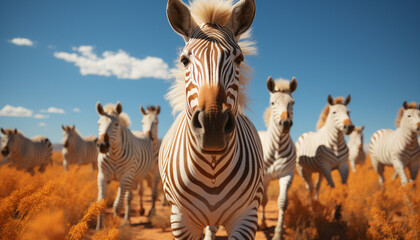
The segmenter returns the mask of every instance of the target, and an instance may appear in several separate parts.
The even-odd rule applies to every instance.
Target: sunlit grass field
[[[341,185],[338,172],[332,172],[337,187],[333,189],[329,188],[324,180],[320,193],[319,202],[311,203],[302,178],[296,174],[289,193],[289,204],[285,216],[285,239],[420,239],[420,191],[417,187],[420,183],[419,178],[413,183],[401,188],[399,180],[392,180],[393,168],[386,168],[385,174],[386,181],[382,189],[378,183],[378,178],[367,159],[365,165],[357,165],[357,173],[350,172],[348,185]],[[92,170],[90,166],[71,166],[69,172],[64,172],[61,153],[53,152],[54,166],[48,166],[46,171],[42,174],[38,172],[34,176],[3,165],[0,170],[0,239],[141,239],[127,233],[127,227],[120,227],[122,222],[119,217],[114,218],[111,213],[107,215],[103,231],[95,232],[96,215],[112,205],[116,190],[117,184],[111,184],[107,191],[106,202],[96,203],[97,191],[96,178],[97,172]],[[166,239],[168,235],[168,225],[164,218],[169,219],[169,210],[164,215],[160,214],[157,218],[151,220],[157,228],[166,229],[166,238],[159,237],[159,233],[154,233],[155,239]],[[277,181],[273,181],[267,191],[271,202],[276,202],[278,191]],[[265,234],[257,233],[257,239],[266,239],[274,225],[270,225]],[[277,212],[276,205],[271,203],[271,212]],[[136,225],[130,225],[130,229],[141,228]]]

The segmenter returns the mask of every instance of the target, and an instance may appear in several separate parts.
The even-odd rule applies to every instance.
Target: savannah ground
[[[117,183],[111,183],[108,189],[106,202],[96,203],[97,191],[96,178],[97,172],[91,170],[90,166],[79,167],[72,165],[69,172],[63,172],[61,152],[53,152],[54,165],[41,174],[37,172],[33,177],[27,173],[3,166],[0,169],[0,239],[141,239],[145,240],[166,239],[173,239],[169,225],[170,207],[162,207],[158,200],[156,215],[151,218],[139,215],[138,193],[135,191],[132,203],[131,224],[124,225],[121,217],[113,217],[111,208],[117,187]],[[329,188],[324,180],[321,188],[319,202],[310,203],[308,194],[301,177],[296,174],[288,195],[289,203],[285,216],[285,239],[420,239],[420,191],[417,187],[420,183],[420,178],[404,187],[400,186],[399,179],[392,181],[393,168],[386,168],[385,175],[386,181],[383,187],[379,187],[377,174],[373,170],[368,158],[364,165],[357,165],[357,173],[350,172],[348,185],[341,185],[338,173],[334,170],[333,175],[337,187],[333,189]],[[258,230],[256,240],[271,239],[277,219],[277,204],[278,186],[277,181],[273,181],[268,189],[267,222],[268,230]],[[95,233],[96,216],[100,211],[105,211],[105,228],[101,231]],[[146,188],[145,197],[146,214],[151,207],[151,190]],[[227,239],[224,229],[219,229],[217,239]]]

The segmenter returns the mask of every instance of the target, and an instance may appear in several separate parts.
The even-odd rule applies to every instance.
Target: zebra
[[[160,113],[160,107],[158,104],[157,107],[151,106],[146,107],[146,111],[141,105],[140,110],[143,116],[142,123],[143,133],[150,137],[153,146],[154,156],[154,162],[153,169],[145,179],[147,182],[149,187],[152,187],[152,206],[149,212],[149,216],[154,213],[155,206],[155,202],[157,197],[157,189],[158,185],[161,180],[159,171],[158,166],[158,158],[159,150],[161,143],[161,139],[158,138],[158,122],[159,124],[158,116]],[[145,211],[143,205],[143,181],[140,181],[138,185],[138,190],[140,198],[140,214],[143,215]],[[139,134],[138,132],[134,134]]]
[[[344,139],[344,134],[350,134],[354,128],[349,116],[350,112],[347,107],[351,99],[350,94],[345,100],[342,96],[334,99],[329,94],[328,99],[328,103],[321,114],[317,126],[317,132],[307,132],[300,136],[296,144],[297,156],[297,168],[299,175],[304,178],[307,188],[310,192],[311,200],[313,195],[314,190],[311,177],[313,172],[319,172],[318,179],[316,183],[316,190],[315,199],[317,200],[322,179],[325,177],[329,185],[333,188],[335,187],[331,174],[331,170],[338,169],[341,177],[341,181],[344,185],[347,181],[349,170],[348,161],[349,151]]]
[[[349,160],[350,166],[353,172],[356,172],[355,164],[364,163],[366,158],[366,156],[363,148],[364,138],[363,134],[364,126],[360,126],[362,127],[355,127],[351,134],[349,136],[348,144],[347,144],[349,151]]]
[[[265,193],[262,203],[261,222],[261,228],[266,230],[265,207],[268,200],[266,191],[270,181],[274,179],[279,179],[280,191],[278,198],[278,205],[279,211],[277,224],[274,233],[273,239],[281,239],[283,220],[284,213],[287,207],[287,193],[292,183],[294,175],[296,160],[296,153],[295,146],[289,133],[292,126],[294,100],[291,94],[297,89],[297,82],[294,77],[291,81],[283,80],[274,81],[270,76],[267,81],[267,87],[270,94],[270,107],[268,107],[264,115],[264,119],[267,127],[267,131],[260,131],[259,134],[262,143],[264,156],[264,185]]]
[[[98,159],[98,176],[97,180],[98,186],[98,201],[105,198],[107,184],[112,180],[119,181],[118,193],[114,202],[113,207],[114,217],[118,214],[122,208],[124,197],[125,203],[124,223],[129,223],[130,218],[129,214],[132,197],[132,191],[133,183],[137,183],[150,172],[153,166],[153,148],[152,143],[149,137],[138,138],[128,128],[130,124],[128,116],[122,112],[122,106],[118,101],[116,105],[108,104],[103,108],[99,101],[96,106],[97,111],[100,117],[98,121],[99,131],[99,138],[97,146],[99,150]],[[97,221],[97,230],[101,229],[102,221],[102,217],[100,214]]]
[[[223,225],[230,239],[254,239],[257,228],[257,210],[262,200],[263,190],[262,178],[263,174],[262,146],[257,132],[253,124],[243,113],[246,103],[245,87],[250,70],[244,62],[244,55],[256,53],[251,41],[246,41],[245,37],[250,37],[249,33],[245,34],[252,22],[255,14],[255,4],[253,0],[244,0],[232,5],[232,1],[212,0],[194,0],[188,8],[181,0],[169,0],[167,6],[167,14],[171,27],[184,38],[186,44],[182,51],[176,73],[176,80],[166,96],[175,112],[180,112],[163,139],[159,154],[159,166],[165,195],[172,207],[171,214],[171,228],[175,239],[200,239],[206,227],[206,239],[214,237],[217,226]]]
[[[401,185],[404,185],[416,179],[419,168],[420,154],[420,147],[418,141],[418,136],[420,133],[420,111],[414,102],[409,104],[405,101],[402,108],[399,110],[396,121],[396,130],[382,129],[375,132],[371,137],[369,149],[371,162],[374,169],[379,174],[379,182],[381,186],[384,181],[384,166],[393,166],[396,174],[400,176]],[[410,179],[409,181],[404,170],[406,167],[409,168],[410,174]]]
[[[34,173],[34,167],[39,166],[39,172],[44,172],[46,167],[49,162],[52,166],[52,145],[49,139],[45,137],[41,136],[35,137],[31,139],[26,138],[23,134],[16,129],[5,129],[1,128],[1,132],[4,134],[2,138],[2,148],[1,152],[3,156],[10,162],[10,165],[15,167],[20,170],[24,170],[28,172],[32,175],[36,174]]]
[[[63,158],[63,165],[66,171],[68,171],[68,165],[76,162],[79,166],[83,164],[92,164],[92,169],[95,170],[97,169],[97,163],[98,153],[96,145],[98,138],[93,136],[89,136],[84,139],[81,136],[75,129],[75,126],[62,125],[63,133],[63,147],[62,152]]]

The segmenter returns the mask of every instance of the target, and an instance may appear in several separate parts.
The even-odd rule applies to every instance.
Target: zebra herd
[[[119,181],[119,186],[113,209],[116,215],[125,205],[124,220],[129,223],[132,189],[137,187],[139,191],[141,211],[144,212],[142,201],[142,180],[146,178],[153,189],[153,206],[149,214],[153,214],[159,180],[163,185],[163,192],[171,207],[171,227],[175,239],[201,239],[205,229],[205,239],[214,239],[218,226],[224,226],[230,239],[254,239],[258,222],[258,208],[262,205],[261,227],[266,228],[265,208],[267,201],[266,189],[271,180],[278,179],[280,188],[278,199],[278,219],[273,239],[281,239],[284,215],[287,207],[287,193],[293,181],[295,170],[304,179],[311,198],[317,199],[322,180],[326,179],[329,186],[335,187],[330,171],[338,169],[343,185],[347,182],[350,167],[355,172],[355,164],[364,162],[365,156],[363,148],[363,127],[355,127],[351,121],[348,106],[351,100],[350,94],[347,98],[328,96],[317,125],[317,131],[304,133],[294,144],[290,135],[293,124],[293,107],[295,102],[292,94],[298,89],[295,77],[290,81],[268,79],[269,106],[263,116],[268,130],[258,132],[252,123],[244,114],[247,104],[245,91],[249,78],[250,67],[244,61],[246,56],[256,52],[248,30],[255,16],[255,4],[253,0],[242,0],[233,5],[233,1],[213,0],[194,0],[188,6],[179,0],[168,0],[167,9],[168,20],[173,29],[185,39],[185,45],[181,53],[174,83],[167,95],[170,104],[178,115],[162,141],[158,137],[158,118],[160,107],[141,108],[143,131],[134,132],[129,129],[130,119],[123,111],[120,103],[103,106],[98,101],[96,108],[98,115],[98,137],[81,138],[73,126],[62,126],[64,136],[63,163],[66,171],[70,163],[89,164],[98,169],[98,202],[105,197],[106,187],[110,181]],[[379,130],[371,137],[370,152],[373,167],[379,176],[379,183],[383,183],[384,165],[392,165],[403,185],[416,178],[420,162],[420,149],[417,137],[420,133],[420,112],[418,104],[405,102],[398,115],[396,130]],[[42,172],[51,161],[51,144],[47,138],[28,139],[15,129],[2,129],[2,155],[20,169],[24,169],[34,174],[34,167],[39,166]],[[314,187],[312,181],[312,173],[319,173]],[[98,216],[97,229],[101,228],[103,216]],[[410,168],[410,181],[405,174],[405,167]],[[350,135],[348,145],[345,140],[345,135]]]

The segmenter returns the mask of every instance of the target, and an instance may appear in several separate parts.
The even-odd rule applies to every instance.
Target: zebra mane
[[[316,129],[318,130],[324,126],[329,113],[329,104],[327,104],[324,108],[320,115],[319,120],[318,120]],[[345,98],[341,96],[340,97],[336,97],[333,102],[335,103],[333,104],[344,104]]]
[[[125,112],[121,112],[119,115],[117,112],[115,104],[109,103],[103,107],[105,113],[109,114],[110,115],[117,116],[123,125],[124,127],[129,128],[131,124],[131,121],[129,116]]]
[[[275,81],[275,86],[274,90],[276,91],[283,92],[290,92],[290,81],[286,79],[280,78],[276,80]]]
[[[200,26],[207,23],[216,24],[223,26],[227,23],[230,18],[233,8],[233,0],[194,0],[190,5],[191,14],[197,24]],[[183,64],[176,60],[176,65],[174,69],[171,69],[171,76],[175,79],[165,97],[173,109],[172,112],[173,115],[184,110],[186,98],[185,95],[186,90],[185,81],[185,72]],[[245,86],[249,83],[253,69],[244,61],[240,66],[240,71],[238,95],[238,110],[241,115],[247,107],[248,99]],[[239,36],[238,44],[241,49],[244,56],[256,55],[257,53],[256,42],[251,40],[251,29]]]
[[[271,111],[271,107],[267,107],[267,108],[264,113],[263,117],[264,121],[266,127],[268,128],[270,124]]]
[[[400,126],[401,119],[403,115],[405,109],[403,108],[405,107],[401,107],[398,112],[395,122],[396,128],[399,128]],[[408,104],[407,105],[407,109],[416,109],[418,108],[417,103],[413,101],[414,102],[412,102]]]

